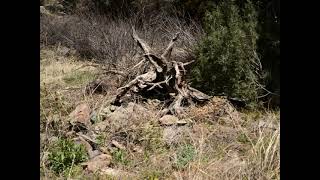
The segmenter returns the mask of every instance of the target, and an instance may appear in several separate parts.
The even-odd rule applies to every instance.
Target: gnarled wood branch
[[[155,87],[164,88],[160,85],[162,84],[166,84],[169,85],[169,82],[172,77],[173,76],[170,76],[168,77],[163,81],[155,83],[145,83],[148,85],[153,85],[148,89],[146,90],[149,91],[155,88]]]
[[[167,65],[168,61],[169,57],[170,58],[173,47],[176,40],[177,40],[180,33],[178,33],[180,32],[176,33],[174,37],[172,38],[164,52],[161,56],[161,57],[163,60],[164,61],[165,61]]]
[[[211,97],[191,87],[187,84],[185,80],[185,76],[187,72],[184,66],[188,65],[194,62],[194,61],[187,62],[185,63],[171,60],[170,58],[174,45],[178,38],[179,34],[180,33],[176,33],[169,43],[167,47],[159,58],[153,51],[150,46],[138,36],[134,28],[132,28],[133,33],[132,37],[137,43],[143,52],[145,59],[136,64],[133,68],[139,67],[141,64],[145,63],[146,69],[142,70],[142,74],[137,76],[131,81],[124,86],[118,89],[118,92],[113,102],[114,105],[120,105],[122,97],[131,90],[131,92],[143,94],[154,90],[157,91],[161,89],[161,93],[165,95],[164,97],[168,98],[169,96],[170,105],[162,111],[162,115],[163,115],[169,112],[173,114],[180,114],[184,112],[184,102],[188,102],[188,104],[192,104],[195,102],[200,102],[208,100]]]

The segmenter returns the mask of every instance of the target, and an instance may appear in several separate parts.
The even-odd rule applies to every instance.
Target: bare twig
[[[175,35],[171,40],[168,46],[165,50],[163,54],[162,53],[161,57],[165,63],[167,63],[169,58],[170,58],[171,54],[174,44],[178,37],[180,33],[181,32],[176,33]]]
[[[127,73],[123,72],[124,71],[114,70],[107,70],[109,71],[105,71],[105,73],[111,73],[118,74],[122,76],[127,76]]]
[[[183,66],[189,65],[190,64],[196,61],[194,60],[190,61],[185,63],[183,63]]]
[[[160,85],[163,84],[165,84],[170,85],[168,84],[169,80],[173,77],[171,76],[167,77],[164,81],[162,81],[155,83],[145,83],[148,85],[152,85],[152,87],[151,87],[146,91],[149,91],[155,88],[155,87],[164,88]]]

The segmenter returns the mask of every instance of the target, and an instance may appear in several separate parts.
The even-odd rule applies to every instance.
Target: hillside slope
[[[120,107],[111,106],[110,102],[116,93],[118,82],[117,76],[108,76],[108,91],[104,94],[87,95],[84,91],[86,85],[101,75],[100,71],[96,68],[89,66],[77,56],[61,54],[61,47],[41,49],[41,124],[40,128],[41,142],[40,152],[41,162],[41,178],[46,179],[70,178],[99,179],[215,179],[280,179],[280,112],[268,111],[238,112],[224,97],[215,97],[203,106],[193,106],[188,108],[186,115],[179,117],[166,116],[166,118],[159,118],[158,114],[163,107],[163,102],[155,100],[147,100],[140,97],[129,97],[131,102]]]

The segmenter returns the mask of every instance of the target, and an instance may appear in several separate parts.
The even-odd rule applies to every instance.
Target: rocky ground
[[[280,111],[261,111],[239,112],[224,97],[215,97],[203,106],[192,106],[188,108],[185,114],[178,117],[170,115],[160,117],[159,113],[163,108],[163,102],[155,99],[145,99],[139,96],[127,97],[132,100],[119,107],[109,105],[116,93],[118,82],[117,76],[108,76],[108,85],[106,93],[89,95],[85,93],[85,86],[101,74],[100,70],[91,66],[85,66],[86,62],[62,47],[41,49],[41,124],[40,128],[41,142],[41,175],[42,179],[167,179],[280,179]]]

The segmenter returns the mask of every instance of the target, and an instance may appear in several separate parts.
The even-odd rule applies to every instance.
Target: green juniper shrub
[[[196,49],[197,61],[192,70],[193,82],[194,86],[212,95],[226,95],[226,96],[243,100],[249,104],[254,104],[257,99],[260,87],[260,67],[256,51],[256,42],[258,38],[258,35],[256,31],[257,21],[257,17],[255,9],[252,3],[247,1],[244,8],[239,8],[234,0],[226,0],[214,6],[211,11],[207,11],[206,15],[204,19],[205,25],[206,36]]]

